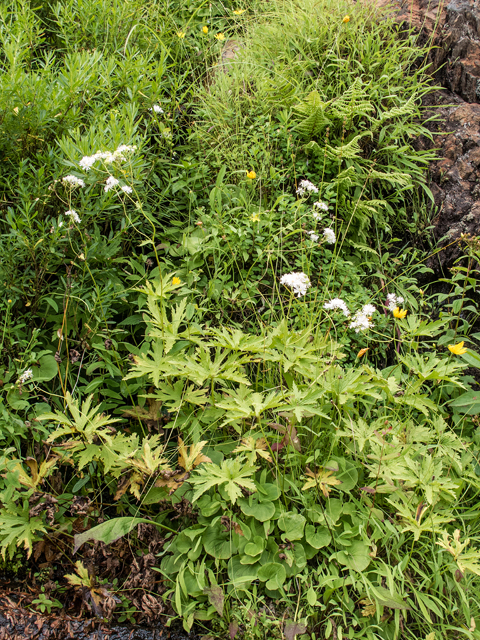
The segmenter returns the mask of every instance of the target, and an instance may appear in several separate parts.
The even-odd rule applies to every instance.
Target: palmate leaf
[[[256,460],[257,455],[263,458],[269,462],[273,461],[272,460],[269,450],[268,444],[265,438],[256,439],[253,437],[242,438],[241,444],[234,449],[232,453],[245,453],[250,464],[253,464]]]
[[[186,377],[200,387],[208,380],[222,380],[236,382],[240,384],[250,385],[251,384],[247,377],[241,372],[240,368],[242,363],[237,354],[233,353],[229,350],[223,350],[217,349],[212,360],[209,349],[202,345],[195,350],[195,356],[188,355],[180,359],[170,359],[165,371],[167,375],[175,375],[178,377]]]
[[[235,504],[237,499],[242,495],[241,487],[253,492],[256,492],[256,486],[251,478],[258,468],[248,463],[243,464],[241,457],[233,459],[227,459],[222,462],[220,466],[213,463],[206,464],[199,470],[196,475],[190,478],[190,482],[196,486],[192,500],[194,502],[207,491],[213,487],[224,485],[224,488],[232,503]]]
[[[4,559],[8,549],[10,558],[13,558],[16,547],[22,546],[26,549],[28,559],[33,551],[33,543],[38,540],[36,533],[46,533],[46,528],[41,517],[36,517],[30,518],[29,513],[28,501],[23,509],[19,509],[14,503],[8,508],[1,509],[0,514],[1,527],[0,534],[0,544],[1,554]]]
[[[54,413],[51,412],[42,414],[36,418],[37,421],[46,420],[62,425],[62,426],[50,435],[47,441],[50,443],[59,437],[69,434],[79,434],[91,444],[96,437],[108,437],[110,430],[106,428],[111,424],[119,421],[119,419],[114,419],[107,415],[101,414],[98,406],[91,407],[94,395],[90,395],[82,404],[80,408],[77,400],[74,400],[68,391],[65,396],[68,408],[73,419],[68,418],[64,413],[58,411]]]
[[[326,470],[322,468],[316,472],[312,472],[308,467],[305,474],[311,478],[307,481],[302,488],[302,492],[314,487],[318,487],[326,498],[328,498],[330,492],[333,487],[342,483],[334,476],[332,471]]]

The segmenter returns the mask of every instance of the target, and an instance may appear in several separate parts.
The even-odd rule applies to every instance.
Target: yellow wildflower
[[[350,21],[350,17],[349,15],[345,15],[345,16],[342,21],[344,23],[348,23]]]
[[[252,170],[247,172],[247,178],[252,180],[256,178],[256,175],[255,171]]]
[[[8,303],[11,304],[12,302],[12,300],[10,299],[8,299]]]
[[[403,319],[405,318],[407,314],[407,310],[405,309],[401,309],[400,311],[399,307],[396,307],[393,311],[393,316],[396,318]]]
[[[466,353],[468,348],[464,348],[464,341],[461,341],[461,342],[455,345],[448,345],[448,350],[449,348],[450,352],[456,355],[460,355]]]
[[[177,32],[177,36],[181,39],[185,38],[186,33],[182,31],[178,31],[180,32]]]
[[[225,37],[223,33],[219,33],[215,35],[215,38],[220,41],[226,40],[225,39]]]
[[[172,280],[172,285],[174,285],[174,286],[182,284],[182,282],[180,278],[175,276]]]
[[[205,24],[205,26],[203,26],[202,30],[204,34],[208,34],[208,28]]]
[[[237,9],[239,10],[235,10],[232,12],[236,15],[240,15],[242,14],[247,10],[243,9]]]
[[[358,358],[360,358],[368,352],[369,348],[363,348],[358,352],[357,357]]]
[[[251,216],[252,223],[253,222],[259,222],[260,220],[259,214],[257,213],[256,213]]]

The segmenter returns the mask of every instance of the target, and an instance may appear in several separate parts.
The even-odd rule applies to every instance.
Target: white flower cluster
[[[320,221],[322,216],[321,211],[325,211],[324,212],[328,211],[328,205],[325,203],[321,201],[316,201],[318,202],[313,203],[313,207],[319,210],[317,211],[313,211],[313,218],[318,221]]]
[[[336,240],[336,237],[334,232],[331,228],[327,228],[323,230],[323,235],[327,244],[335,244]]]
[[[62,183],[67,186],[69,186],[72,188],[81,187],[85,187],[85,182],[81,179],[73,175],[67,175],[62,179]]]
[[[20,376],[19,381],[20,384],[23,384],[29,380],[33,377],[33,374],[32,369],[28,369]]]
[[[75,223],[80,224],[81,222],[81,220],[79,216],[76,211],[72,210],[69,210],[65,212],[65,215],[71,217],[71,218]]]
[[[309,277],[305,273],[301,272],[292,272],[292,273],[281,275],[280,283],[292,289],[295,294],[300,297],[306,294],[308,288],[312,286]]]
[[[299,196],[304,196],[306,192],[307,193],[311,192],[314,193],[318,193],[318,188],[311,182],[307,180],[302,180],[299,185],[296,192]]]
[[[308,231],[307,233],[312,241],[315,242],[317,242],[319,239],[319,235],[318,235],[313,231]]]
[[[115,187],[119,185],[119,180],[112,176],[108,176],[110,177],[106,180],[106,183],[104,189],[105,192],[108,192]]]
[[[127,158],[127,154],[130,154],[136,151],[137,146],[121,145],[113,152],[98,152],[91,156],[85,156],[80,160],[79,165],[83,170],[88,171],[97,161],[102,160],[108,165],[117,161],[124,162]]]
[[[131,194],[133,191],[132,187],[131,187],[127,185],[123,185],[121,188],[121,189],[124,193]]]
[[[323,305],[324,309],[329,310],[333,310],[337,309],[341,310],[345,317],[350,317],[350,312],[346,304],[342,299],[338,298],[334,298]]]
[[[156,113],[157,114],[163,114],[164,112],[164,111],[158,104],[154,104],[152,108],[149,109],[149,111],[152,111]]]
[[[376,310],[375,306],[370,304],[366,304],[360,310],[355,313],[353,320],[348,327],[355,329],[356,333],[366,330],[374,326],[374,325],[371,321],[371,317]]]
[[[404,298],[400,296],[396,296],[396,295],[392,293],[387,295],[386,303],[386,307],[391,311],[392,311],[402,303],[404,302]]]

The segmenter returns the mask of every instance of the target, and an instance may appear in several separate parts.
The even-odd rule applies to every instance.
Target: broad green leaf
[[[303,537],[306,518],[302,515],[291,512],[280,514],[278,521],[278,525],[281,530],[285,532],[281,537],[285,541],[290,541],[301,540]]]
[[[177,533],[172,529],[154,521],[142,518],[129,517],[114,518],[92,528],[80,534],[74,535],[74,543],[73,554],[86,542],[90,540],[99,541],[108,545],[127,534],[137,525],[141,523],[153,524],[159,527],[174,533]]]
[[[209,526],[205,532],[203,533],[202,540],[206,553],[218,559],[229,559],[233,554],[237,552],[237,548],[229,532],[225,532],[220,522],[213,526]]]
[[[239,498],[238,503],[243,513],[247,516],[253,517],[262,523],[271,519],[275,512],[275,505],[271,502],[257,502],[255,499],[250,506],[249,500],[244,498]]]
[[[394,609],[398,609],[409,610],[410,608],[404,601],[399,594],[390,592],[389,590],[383,587],[370,585],[370,592],[375,598],[378,604]]]
[[[331,536],[329,530],[325,527],[314,527],[313,525],[307,524],[305,530],[305,538],[306,542],[316,549],[319,549],[329,545],[331,540]]]
[[[57,375],[58,371],[58,366],[53,355],[46,355],[39,358],[39,366],[33,365],[32,368],[33,376],[32,380],[36,382],[46,382],[51,380]]]
[[[245,565],[241,564],[241,555],[236,555],[229,560],[228,565],[228,575],[231,582],[234,587],[245,586],[253,581],[258,579],[258,570],[261,568],[259,563]]]
[[[266,589],[275,590],[279,588],[284,584],[286,577],[286,572],[283,565],[275,562],[271,562],[261,566],[258,570],[258,579],[266,583]]]
[[[247,463],[242,466],[241,457],[233,459],[227,459],[223,461],[220,466],[213,463],[204,464],[201,469],[197,469],[197,474],[191,477],[189,481],[196,486],[192,500],[193,503],[202,495],[211,488],[215,486],[223,486],[231,502],[235,504],[237,500],[242,494],[241,487],[254,492],[256,491],[255,484],[251,478],[258,468]]]
[[[350,569],[360,572],[364,571],[370,563],[371,559],[369,555],[369,546],[361,540],[355,540],[347,549],[340,551],[336,554],[338,561]]]
[[[450,402],[450,406],[456,409],[460,413],[470,415],[474,415],[480,412],[480,391],[470,391],[463,394],[458,397]]]

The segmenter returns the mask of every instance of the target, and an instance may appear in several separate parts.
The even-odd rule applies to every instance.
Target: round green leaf
[[[331,539],[331,535],[326,527],[315,527],[312,525],[308,524],[305,529],[305,538],[307,543],[316,549],[319,549],[329,545]]]
[[[258,579],[266,583],[266,589],[275,590],[281,587],[285,581],[286,577],[286,572],[284,566],[278,563],[272,562],[261,566],[258,570]]]
[[[225,532],[222,527],[217,525],[217,526],[207,528],[203,535],[202,540],[206,553],[218,559],[229,559],[237,550],[235,545],[228,532]]]
[[[251,505],[249,504],[249,500],[243,499],[239,499],[238,502],[242,511],[246,516],[250,516],[261,522],[265,522],[271,519],[275,512],[275,505],[271,502],[262,502],[252,501]]]
[[[291,512],[281,514],[278,520],[279,529],[285,532],[282,536],[282,540],[287,541],[285,540],[291,541],[303,539],[304,527],[307,519],[302,515]]]
[[[258,563],[251,565],[245,565],[241,564],[241,557],[237,554],[228,561],[228,575],[231,582],[234,587],[244,586],[258,579],[258,571],[260,567]]]
[[[247,555],[252,556],[257,556],[261,554],[264,550],[265,546],[265,539],[259,536],[255,536],[252,542],[249,542],[245,547],[244,551]]]
[[[348,549],[340,551],[336,554],[337,560],[348,568],[359,572],[364,571],[370,563],[371,559],[369,555],[369,546],[361,540],[355,540]]]
[[[39,360],[39,366],[32,366],[32,370],[33,374],[32,380],[37,382],[42,381],[44,382],[52,380],[58,373],[58,366],[53,355],[44,355]]]

